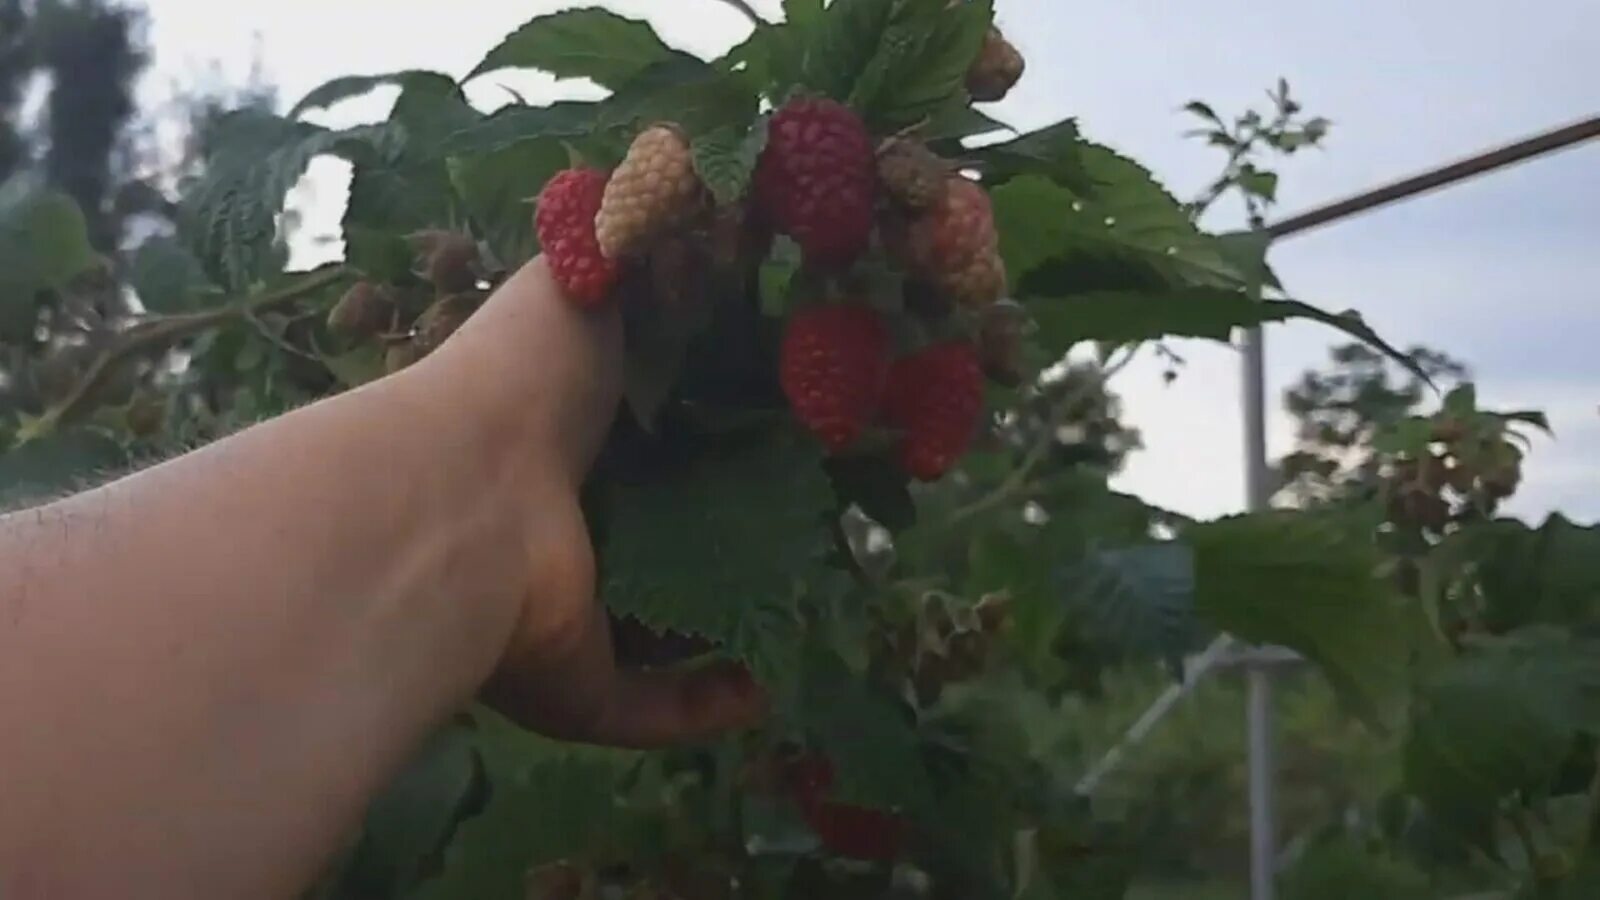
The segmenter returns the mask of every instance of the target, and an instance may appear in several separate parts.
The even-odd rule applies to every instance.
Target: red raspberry
[[[832,785],[834,774],[831,764],[818,756],[808,756],[795,763],[790,773],[791,785],[802,814],[825,848],[838,855],[858,860],[888,862],[899,855],[907,835],[908,823],[902,817],[868,808],[827,801],[826,797]]]
[[[839,452],[856,440],[877,413],[890,366],[890,334],[881,317],[870,309],[856,305],[823,305],[804,310],[791,317],[780,350],[780,382],[797,418],[832,451]]]
[[[906,256],[909,268],[928,279],[964,306],[981,309],[999,300],[1005,293],[1007,282],[1005,268],[999,253],[999,241],[990,198],[979,184],[958,175],[951,175],[943,197],[927,212],[911,221],[903,236],[894,235],[891,243]]]
[[[605,172],[588,168],[574,168],[559,173],[546,184],[539,197],[535,223],[541,246],[557,282],[574,301],[586,306],[596,306],[606,299],[618,276],[617,265],[603,256],[597,239],[595,221],[601,207],[608,177]]]
[[[758,201],[776,229],[796,239],[809,262],[829,266],[846,266],[867,249],[871,235],[875,197],[875,154],[870,134],[861,119],[848,108],[830,99],[799,99],[786,104],[771,120],[768,143],[754,176]]]
[[[931,346],[896,362],[891,370],[884,400],[884,419],[902,433],[897,451],[900,464],[912,477],[929,482],[939,480],[965,453],[976,435],[983,407],[983,383],[978,353],[969,342],[949,342]]]

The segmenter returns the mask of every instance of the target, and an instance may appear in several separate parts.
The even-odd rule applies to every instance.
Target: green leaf
[[[353,163],[349,198],[343,222],[347,234],[358,228],[398,235],[428,228],[457,226],[459,217],[445,151],[455,136],[474,127],[479,119],[455,82],[443,76],[423,74],[408,80],[395,104],[387,127],[405,135],[403,145],[358,147],[346,157]]]
[[[809,31],[801,77],[803,86],[839,101],[847,100],[878,51],[893,15],[896,0],[834,0]]]
[[[709,325],[711,309],[708,296],[703,292],[690,291],[694,298],[684,297],[682,303],[662,304],[657,297],[646,294],[630,296],[624,306],[627,352],[624,375],[624,396],[637,421],[646,432],[653,431],[657,415],[675,391],[691,342]]]
[[[358,233],[398,236],[428,228],[451,227],[457,224],[454,192],[446,163],[434,162],[382,164],[358,164],[352,169],[347,207],[342,224],[347,235]],[[382,258],[388,260],[397,244],[388,239]],[[365,263],[352,256],[351,263],[365,268]]]
[[[958,145],[962,139],[1001,131],[1012,130],[1009,125],[964,102],[954,102],[931,114],[926,125],[919,129],[919,133],[928,143],[951,142],[957,145],[948,151],[950,155],[966,155],[966,150]]]
[[[692,149],[696,171],[711,191],[718,204],[726,205],[737,202],[747,191],[757,162],[766,145],[768,136],[767,119],[762,118],[751,128],[723,127],[693,140]]]
[[[385,350],[379,343],[365,342],[344,353],[332,355],[320,353],[319,360],[345,388],[357,387],[382,376],[385,371]]]
[[[468,74],[468,80],[489,72],[506,68],[529,68],[542,70],[560,78],[587,78],[604,87],[618,89],[653,64],[687,55],[665,45],[647,22],[626,18],[601,8],[585,8],[554,13],[532,19],[504,39]]]
[[[1182,674],[1182,658],[1198,646],[1201,629],[1195,614],[1194,549],[1177,541],[1098,551],[1064,571],[1061,578],[1067,592],[1067,603],[1085,615],[1091,635],[1122,654],[1157,657],[1167,664],[1170,671]]]
[[[130,264],[129,283],[146,310],[161,313],[174,313],[194,308],[197,304],[197,295],[206,290],[214,290],[198,261],[183,242],[173,237],[157,236],[146,240],[135,250]]]
[[[393,126],[367,126],[336,132],[251,109],[226,115],[218,125],[212,153],[208,156],[204,174],[187,188],[179,210],[185,233],[211,279],[227,290],[238,291],[282,265],[278,251],[278,219],[287,193],[299,180],[312,160],[324,154],[336,154],[355,162],[369,158],[387,158],[398,152],[403,133]]]
[[[343,101],[369,93],[378,88],[393,85],[403,86],[412,81],[421,78],[449,78],[438,73],[421,70],[406,70],[396,72],[368,75],[351,75],[333,78],[307,93],[289,111],[287,118],[297,119],[309,112],[331,106]]]
[[[993,16],[991,0],[979,0],[948,8],[944,0],[916,0],[903,5],[884,34],[883,41],[852,92],[852,103],[877,130],[889,131],[919,122],[954,102],[965,101],[965,77],[982,47]]]
[[[996,222],[1001,235],[1001,250],[1014,281],[1028,285],[1027,276],[1049,259],[1075,252],[1087,252],[1137,260],[1163,273],[1176,285],[1241,288],[1249,281],[1226,257],[1214,237],[1199,232],[1179,205],[1137,165],[1100,148],[1088,146],[1082,158],[1093,163],[1085,171],[1102,180],[1088,193],[1081,194],[1039,175],[1026,175],[1011,179],[992,191]],[[1067,292],[1074,288],[1069,284],[1033,285],[1040,292]]]
[[[1428,372],[1412,355],[1403,352],[1383,339],[1369,326],[1358,312],[1350,310],[1339,313],[1331,313],[1309,304],[1287,299],[1268,301],[1277,311],[1275,321],[1285,321],[1296,318],[1319,322],[1338,329],[1380,351],[1426,385],[1433,386],[1433,381]]]
[[[1404,785],[1424,803],[1435,816],[1468,838],[1482,838],[1487,820],[1500,800],[1518,791],[1537,796],[1545,794],[1578,733],[1600,728],[1600,648],[1593,640],[1578,640],[1559,629],[1540,627],[1485,640],[1434,674],[1421,688],[1403,754]]]
[[[46,189],[31,179],[14,177],[0,185],[0,309],[16,309],[22,335],[32,331],[35,295],[38,291],[62,287],[72,278],[88,269],[95,261],[84,217],[74,201],[65,194]]]
[[[972,154],[984,177],[985,182],[991,186],[1000,185],[1015,177],[1028,174],[1039,175],[1066,187],[1081,190],[1088,188],[1090,181],[1080,157],[1083,145],[1075,120],[1067,119],[1008,141],[985,146]]]
[[[1257,300],[1241,289],[1193,287],[1156,291],[1100,291],[1056,297],[1027,297],[1026,307],[1038,326],[1037,339],[1049,350],[1060,353],[1082,341],[1135,342],[1171,337],[1189,337],[1228,341],[1234,329],[1294,320],[1308,320],[1329,325],[1370,345],[1417,372],[1416,361],[1384,341],[1354,313],[1334,314],[1297,300]]]
[[[725,128],[747,129],[757,115],[758,97],[747,81],[700,60],[684,56],[654,64],[599,104],[597,126],[601,129],[626,129],[632,132],[657,122],[671,122],[693,138]]]
[[[1273,242],[1271,234],[1263,230],[1224,233],[1215,237],[1218,249],[1232,266],[1244,277],[1247,289],[1254,296],[1259,296],[1264,288],[1282,289],[1282,285],[1266,261],[1266,255]]]
[[[1276,173],[1257,169],[1247,166],[1239,173],[1239,185],[1247,193],[1264,199],[1270,202],[1275,200],[1279,178]]]
[[[532,226],[533,208],[529,201],[536,198],[548,180],[569,165],[567,150],[558,140],[527,140],[485,152],[453,157],[447,162],[450,178],[463,210],[476,226],[474,232],[486,240],[500,262],[512,269],[538,251],[538,242]]]
[[[472,745],[473,733],[454,724],[434,734],[401,772],[372,802],[366,814],[364,831],[350,871],[344,873],[347,884],[353,880],[371,892],[396,897],[416,884],[432,858],[444,848],[462,815],[478,773],[478,761]]]
[[[347,212],[344,225],[345,263],[370,280],[389,283],[405,283],[415,268],[415,253],[404,234],[386,227],[377,219],[369,226],[352,219]]]
[[[600,105],[592,102],[564,101],[545,106],[508,106],[475,121],[450,136],[441,149],[448,155],[468,155],[494,152],[528,140],[555,138],[572,138],[588,134],[594,130]]]
[[[1425,873],[1411,864],[1381,850],[1363,846],[1352,839],[1341,836],[1314,844],[1282,874],[1282,895],[1285,900],[1350,900],[1354,898],[1383,898],[1387,900],[1433,900],[1438,896]]]
[[[1197,100],[1190,102],[1184,106],[1185,111],[1197,116],[1207,119],[1220,125],[1222,121],[1212,107],[1203,102]]]
[[[775,678],[783,674],[776,664],[793,652],[797,632],[796,603],[803,585],[821,570],[829,542],[826,526],[834,503],[816,448],[798,438],[783,435],[754,442],[734,443],[700,454],[690,466],[657,483],[619,486],[616,508],[602,552],[602,597],[617,614],[634,617],[653,629],[702,636],[721,644],[727,653],[752,665],[758,677]]]
[[[1460,384],[1451,390],[1445,397],[1442,404],[1442,408],[1445,413],[1455,416],[1466,418],[1474,417],[1478,411],[1475,385],[1469,382]]]
[[[1497,631],[1540,623],[1580,627],[1600,623],[1600,526],[1579,526],[1559,514],[1550,516],[1537,531],[1517,520],[1500,520],[1472,528],[1455,538],[1475,560],[1483,596],[1486,624]]]
[[[417,900],[453,900],[468,897],[490,900],[519,900],[526,895],[525,877],[530,869],[543,864],[601,857],[618,835],[625,813],[618,805],[617,788],[627,760],[626,756],[555,745],[518,732],[508,724],[484,725],[480,716],[480,733],[474,742],[485,763],[490,793],[484,811],[462,823],[443,857],[442,871],[409,896]]]
[[[841,508],[854,504],[875,522],[892,532],[900,532],[912,526],[916,521],[917,513],[915,502],[909,490],[909,478],[899,466],[885,457],[863,455],[831,458],[827,461],[826,468]]]
[[[1546,413],[1538,410],[1521,410],[1504,413],[1495,413],[1491,414],[1508,423],[1521,423],[1533,426],[1548,435],[1553,436],[1553,431]]]
[[[919,811],[933,801],[927,769],[919,762],[918,740],[909,711],[897,700],[851,670],[833,651],[814,645],[805,653],[796,712],[798,726],[832,764],[836,774],[830,800],[882,810]]]
[[[784,21],[800,28],[807,28],[812,27],[819,23],[822,19],[824,8],[824,0],[783,0]]]
[[[1379,724],[1390,722],[1405,689],[1410,633],[1393,589],[1380,574],[1381,559],[1370,538],[1333,517],[1301,512],[1280,511],[1235,517],[1189,527],[1184,534],[1195,550],[1196,608],[1205,622],[1249,642],[1289,647],[1315,663],[1356,712]]]
[[[787,312],[801,261],[801,252],[797,243],[787,236],[780,236],[775,239],[772,251],[767,259],[763,261],[759,271],[759,286],[761,309],[764,315],[774,318],[781,318]]]

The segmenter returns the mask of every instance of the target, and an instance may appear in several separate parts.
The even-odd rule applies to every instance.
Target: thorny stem
[[[62,401],[48,409],[41,418],[38,431],[47,431],[79,412],[94,391],[120,362],[141,352],[158,348],[237,319],[254,319],[258,314],[291,304],[348,276],[351,270],[340,264],[314,271],[297,283],[279,290],[260,293],[221,307],[200,312],[149,319],[133,325],[102,350]]]
[[[1059,399],[1053,409],[1050,419],[1016,469],[992,492],[968,505],[957,510],[946,520],[945,527],[952,527],[1008,501],[1026,488],[1033,473],[1044,460],[1056,439],[1056,432],[1075,406],[1093,391],[1100,389],[1113,377],[1124,369],[1137,355],[1140,348],[1136,344],[1116,363],[1104,367],[1081,386]]]
[[[737,10],[747,18],[751,24],[758,27],[766,23],[764,21],[749,3],[744,0],[720,0],[725,4],[732,7]]]
[[[269,325],[253,312],[244,312],[242,316],[263,338],[285,353],[315,362],[320,362],[319,358],[315,355],[295,346],[273,330]]]

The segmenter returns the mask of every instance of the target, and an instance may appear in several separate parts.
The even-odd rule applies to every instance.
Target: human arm
[[[642,676],[618,671],[595,592],[594,561],[578,499],[579,488],[613,418],[620,390],[621,326],[614,311],[584,312],[567,303],[537,259],[512,278],[435,354],[394,376],[292,412],[186,455],[60,502],[0,519],[0,896],[286,897],[311,880],[378,790],[436,724],[483,690],[512,716],[553,736],[635,746],[658,745],[748,723],[760,712],[760,698],[748,681],[721,670],[697,676]]]

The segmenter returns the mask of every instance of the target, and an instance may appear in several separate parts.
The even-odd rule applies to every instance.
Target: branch
[[[341,264],[314,271],[297,283],[275,291],[260,293],[214,309],[142,321],[124,331],[99,353],[65,398],[45,412],[32,430],[38,433],[46,432],[80,411],[95,390],[108,376],[116,365],[143,352],[164,347],[185,338],[239,319],[250,319],[261,313],[291,304],[347,277],[351,270]]]
[[[1050,419],[1019,465],[994,491],[952,514],[944,525],[950,527],[1005,502],[1026,488],[1031,475],[1043,461],[1056,441],[1056,432],[1077,404],[1088,397],[1091,392],[1103,388],[1109,380],[1124,369],[1138,355],[1139,345],[1134,345],[1124,357],[1112,365],[1104,367],[1084,384],[1059,399],[1054,408]]]

